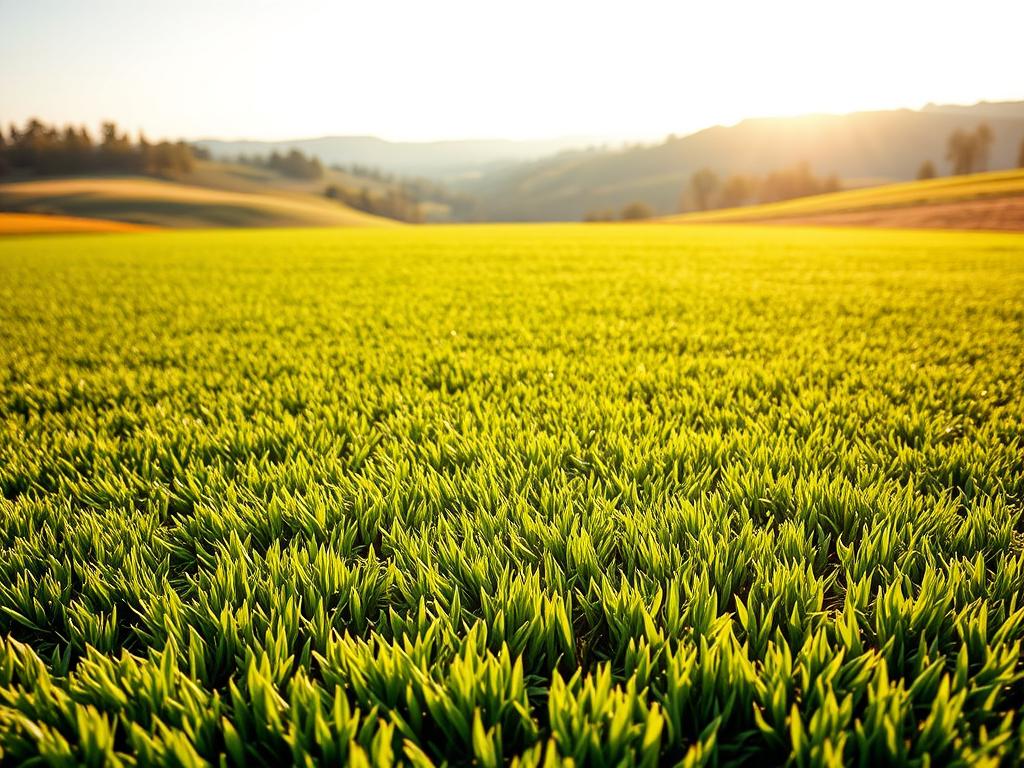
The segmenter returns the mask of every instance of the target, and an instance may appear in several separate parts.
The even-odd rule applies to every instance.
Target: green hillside
[[[654,224],[174,232],[0,240],[0,757],[3,765],[352,766],[1015,766],[1024,752],[1024,355],[1024,237],[1017,235]]]
[[[0,183],[0,210],[52,214],[120,221],[171,228],[222,227],[327,226],[393,226],[394,222],[350,209],[338,203],[313,194],[291,193],[285,190],[239,191],[144,177],[91,177],[85,176]],[[255,181],[250,190],[258,187]]]

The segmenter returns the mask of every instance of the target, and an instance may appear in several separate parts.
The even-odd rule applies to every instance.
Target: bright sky
[[[972,103],[978,100],[1024,99],[1024,0],[725,0],[721,1],[587,0],[289,0],[0,0],[0,116],[4,122],[38,116],[48,121],[84,123],[93,128],[105,117],[154,137],[293,138],[333,134],[373,134],[396,140],[491,137],[536,138],[578,135],[615,138],[653,138],[753,116],[921,106],[927,102]]]

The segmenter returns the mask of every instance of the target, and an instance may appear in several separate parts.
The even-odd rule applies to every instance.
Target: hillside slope
[[[761,222],[926,227],[965,229],[1024,230],[1024,168],[887,185],[815,196],[768,204],[684,214],[663,219],[675,223],[710,223]]]
[[[338,203],[310,195],[230,191],[144,177],[77,177],[54,179],[40,179],[0,184],[0,210],[52,214],[119,221],[173,228],[188,227],[349,226],[394,226],[395,222],[355,211]]]
[[[218,161],[198,160],[190,173],[176,176],[172,179],[181,183],[225,191],[264,194],[280,194],[323,197],[324,189],[332,183],[358,189],[366,188],[374,192],[385,192],[390,188],[389,184],[378,180],[356,176],[330,168],[325,168],[321,178],[302,179],[289,177],[268,168],[245,164]]]
[[[1024,132],[1024,102],[956,108],[930,107],[920,111],[901,110],[787,118],[750,119],[730,127],[715,127],[656,145],[569,153],[489,174],[464,186],[480,199],[481,217],[498,220],[578,220],[591,210],[617,209],[633,201],[643,201],[665,216],[679,211],[680,196],[694,171],[707,166],[722,176],[736,173],[762,174],[806,161],[819,174],[835,173],[849,183],[913,180],[922,161],[930,160],[943,172],[948,134],[957,129],[973,129],[982,119],[988,122],[995,135],[988,166],[994,169],[1014,167]]]

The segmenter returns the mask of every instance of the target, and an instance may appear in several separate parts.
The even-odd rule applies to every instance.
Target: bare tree
[[[936,178],[936,170],[934,165],[931,160],[926,160],[921,164],[917,173],[917,180],[924,180]]]

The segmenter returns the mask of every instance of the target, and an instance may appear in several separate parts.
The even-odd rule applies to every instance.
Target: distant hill
[[[161,170],[162,180],[138,177],[116,179],[93,176],[44,180],[17,166],[0,182],[0,210],[85,216],[161,226],[247,226],[382,225],[388,222],[354,208],[410,221],[573,221],[593,212],[618,211],[637,201],[661,216],[679,213],[681,197],[695,171],[707,167],[723,178],[735,174],[765,176],[806,162],[817,177],[837,175],[847,189],[910,180],[924,161],[931,161],[941,175],[950,169],[945,157],[948,137],[956,129],[972,130],[984,120],[994,133],[988,168],[1003,169],[1015,166],[1024,136],[1024,102],[984,102],[970,106],[928,104],[925,108],[783,118],[754,118],[729,126],[717,126],[659,143],[613,147],[593,145],[583,138],[525,141],[390,142],[371,137],[328,137],[275,142],[206,140],[194,143],[216,159],[198,159],[182,172]],[[274,151],[285,155],[294,148],[321,161],[314,178],[294,178],[278,167],[227,161],[241,154],[266,157]]]
[[[664,218],[665,222],[682,224],[761,223],[967,229],[1024,231],[1024,168],[893,184],[801,198],[775,203],[685,214]]]
[[[575,151],[492,172],[462,185],[463,190],[477,197],[480,218],[498,220],[579,220],[589,211],[621,207],[636,200],[649,204],[659,215],[678,212],[680,195],[693,172],[707,166],[722,176],[737,173],[765,173],[805,161],[820,174],[836,173],[846,181],[878,183],[913,179],[923,160],[931,160],[942,174],[948,167],[945,158],[947,136],[957,128],[973,129],[981,119],[988,122],[996,135],[988,167],[995,169],[1013,167],[1024,135],[1024,102],[984,103],[969,107],[931,105],[923,110],[899,110],[784,118],[749,119],[730,127],[718,126],[659,144],[615,150]]]
[[[61,215],[166,227],[365,226],[397,226],[396,222],[356,211],[324,198],[309,194],[270,191],[262,193],[233,191],[144,177],[84,177],[37,179],[0,184],[0,211]]]
[[[233,159],[240,155],[268,155],[272,152],[285,153],[292,149],[316,156],[326,165],[363,165],[406,176],[425,176],[442,179],[479,172],[490,166],[530,161],[566,150],[584,147],[594,143],[592,139],[577,137],[530,141],[494,140],[463,140],[428,142],[392,142],[370,136],[335,136],[327,137],[274,141],[264,141],[203,139],[192,143],[210,151],[215,159]]]

